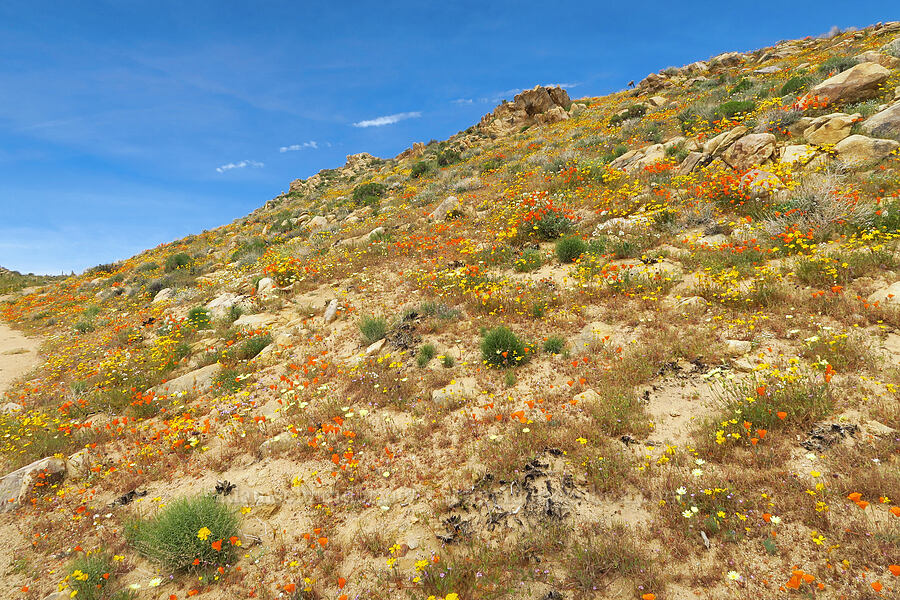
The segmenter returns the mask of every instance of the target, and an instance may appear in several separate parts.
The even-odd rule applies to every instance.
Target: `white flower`
[[[698,507],[694,506],[692,506],[690,510],[694,513],[698,513],[699,511]]]
[[[727,576],[730,580],[735,581],[740,581],[744,578],[737,572],[732,570],[727,573]]]
[[[683,486],[676,489],[676,494],[677,496],[681,496],[685,495],[687,491],[685,487],[684,488]]]
[[[705,464],[706,462],[705,460],[701,458],[697,458],[695,461],[695,463],[696,465],[701,466]]]
[[[693,516],[693,512],[690,510],[686,510],[682,512],[683,517],[687,518],[691,518]]]
[[[694,477],[698,477],[702,476],[703,472],[700,468],[696,468],[691,471],[691,473]]]
[[[770,519],[770,520],[773,524],[777,525],[781,523],[781,518],[777,516],[772,516]]]
[[[162,580],[162,578],[154,578],[148,582],[148,586],[151,587],[157,587],[161,584]]]

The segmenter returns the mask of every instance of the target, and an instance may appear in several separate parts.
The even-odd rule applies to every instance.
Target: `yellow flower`
[[[203,527],[198,531],[197,536],[198,538],[205,541],[211,534],[211,530],[206,527]]]

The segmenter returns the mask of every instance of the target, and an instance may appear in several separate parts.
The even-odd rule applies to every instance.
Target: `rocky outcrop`
[[[776,149],[776,139],[774,135],[767,133],[753,133],[742,137],[733,143],[723,154],[723,160],[734,169],[742,171],[756,165],[762,164],[769,160],[774,154]]]
[[[861,115],[857,113],[852,115],[848,115],[844,113],[833,113],[833,114],[822,116],[811,120],[809,126],[802,132],[808,142],[819,146],[832,145],[836,144],[850,135],[852,126],[857,120],[861,119]]]
[[[861,135],[851,135],[834,146],[834,150],[840,160],[849,165],[857,165],[861,163],[878,161],[883,159],[900,146],[897,141],[871,138]]]
[[[67,471],[66,462],[63,458],[49,457],[34,462],[8,474],[0,480],[0,512],[6,512],[14,509],[21,505],[36,484],[64,477]]]
[[[878,95],[880,87],[885,83],[891,74],[889,70],[875,63],[868,62],[857,65],[830,78],[817,85],[810,91],[809,96],[827,97],[832,103],[847,103],[870,99]]]
[[[429,220],[434,221],[443,221],[450,215],[459,209],[460,204],[458,199],[454,196],[449,196],[438,205],[428,216]]]
[[[150,390],[157,394],[162,394],[169,395],[177,393],[186,393],[192,391],[202,391],[207,389],[211,386],[214,379],[222,370],[222,365],[218,363],[214,363],[178,377],[154,387]]]
[[[862,130],[871,135],[876,137],[887,138],[900,138],[900,102],[898,102],[868,118],[862,125]]]
[[[517,94],[512,102],[506,102],[496,107],[493,112],[483,117],[479,124],[480,129],[485,133],[492,135],[506,135],[516,132],[525,126],[536,124],[545,124],[567,119],[571,101],[566,91],[559,87],[550,88],[542,86],[538,86]]]

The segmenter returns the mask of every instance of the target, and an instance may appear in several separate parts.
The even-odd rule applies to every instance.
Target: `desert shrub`
[[[64,592],[81,600],[124,600],[135,597],[128,590],[121,590],[116,593],[111,592],[116,578],[116,568],[111,558],[105,552],[93,552],[77,557],[66,570],[67,574],[64,580]]]
[[[818,69],[819,73],[826,75],[832,73],[836,74],[849,69],[859,64],[859,61],[855,58],[847,56],[836,56],[825,60],[820,64]]]
[[[535,249],[526,249],[514,263],[514,269],[518,272],[529,272],[540,268],[543,262],[542,256],[540,251]]]
[[[432,171],[433,166],[431,162],[424,160],[420,160],[413,165],[411,169],[410,177],[415,179],[427,174]]]
[[[553,211],[548,211],[541,216],[532,226],[532,230],[541,240],[554,240],[571,231],[573,227],[572,221],[566,215]]]
[[[587,250],[587,245],[581,238],[573,236],[559,240],[556,244],[555,249],[557,257],[561,263],[571,263],[581,256]]]
[[[497,368],[513,367],[527,361],[531,352],[531,348],[520,340],[510,329],[504,326],[500,326],[486,332],[481,343],[481,351],[484,362],[488,365]]]
[[[150,262],[145,262],[140,265],[136,268],[136,271],[141,272],[145,272],[154,270],[160,267],[157,262],[152,261],[148,261]]]
[[[451,320],[459,318],[461,316],[461,312],[457,309],[443,303],[434,301],[423,301],[419,307],[419,311],[422,315],[435,317],[442,320]]]
[[[419,367],[424,367],[433,359],[436,354],[436,348],[431,344],[424,344],[420,349],[417,356],[417,363]]]
[[[259,258],[264,253],[266,246],[266,241],[260,238],[256,238],[247,242],[241,243],[231,256],[231,261],[233,262],[244,259],[245,260],[249,260]],[[281,221],[278,222],[280,225]]]
[[[160,564],[165,568],[178,571],[207,569],[233,562],[236,554],[234,542],[238,533],[239,520],[235,512],[212,495],[205,495],[178,499],[167,505],[152,517],[128,522],[125,527],[125,535],[130,544],[142,555]]]
[[[267,334],[250,337],[237,346],[234,354],[237,359],[242,360],[250,360],[254,358],[266,347],[273,342],[271,334]]]
[[[663,134],[658,123],[652,123],[643,130],[642,134],[642,138],[646,141],[656,144],[663,142]]]
[[[624,109],[623,111],[613,116],[610,120],[610,126],[617,126],[630,119],[638,118],[644,115],[647,110],[646,106],[642,104],[632,104]]]
[[[455,360],[450,354],[446,354],[441,357],[441,363],[444,368],[451,368],[455,366]]]
[[[544,341],[543,350],[551,354],[560,354],[565,347],[566,341],[564,337],[560,336],[551,336]]]
[[[244,309],[240,305],[236,304],[230,307],[226,317],[226,320],[230,323],[232,323],[242,316],[244,313]]]
[[[793,95],[808,88],[812,81],[808,76],[794,76],[787,80],[780,88],[779,92],[780,96]]]
[[[736,100],[726,102],[719,105],[715,110],[713,114],[714,120],[731,120],[739,115],[749,113],[755,109],[756,104],[753,100],[741,101]]]
[[[437,154],[437,164],[442,167],[449,166],[461,161],[461,156],[459,152],[455,150],[451,149],[447,149]]]
[[[752,80],[742,77],[728,90],[727,95],[734,95],[742,93],[747,91],[751,89],[754,85]]]
[[[95,330],[94,324],[89,320],[81,319],[75,323],[73,327],[76,332],[83,334],[89,333]]]
[[[213,379],[213,389],[220,395],[225,395],[233,393],[240,389],[240,383],[237,378],[240,374],[236,369],[224,369]]]
[[[370,206],[378,204],[379,200],[385,195],[387,189],[385,185],[375,182],[358,185],[352,192],[352,200],[358,205],[368,205]]]
[[[182,252],[167,257],[165,263],[165,271],[170,272],[189,266],[192,261],[191,257],[186,253]]]
[[[188,312],[188,322],[197,329],[204,329],[209,327],[211,320],[209,310],[203,307],[195,307]]]
[[[363,316],[360,321],[359,325],[360,331],[365,341],[370,344],[374,343],[383,338],[387,331],[387,322],[383,317]]]
[[[481,165],[480,169],[481,173],[485,173],[499,168],[504,165],[504,157],[491,157],[484,161]]]

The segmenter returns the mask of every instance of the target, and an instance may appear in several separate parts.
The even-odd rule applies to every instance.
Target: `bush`
[[[361,205],[367,205],[371,206],[377,204],[381,198],[386,194],[386,187],[382,184],[374,182],[358,185],[353,191],[352,198],[355,203]]]
[[[433,359],[436,354],[436,348],[431,344],[424,344],[420,349],[417,358],[417,363],[419,367],[424,367]]]
[[[536,270],[542,266],[543,260],[540,251],[533,249],[529,249],[524,251],[520,257],[515,261],[514,266],[515,271],[520,272],[528,272]]]
[[[581,238],[577,237],[570,237],[559,240],[556,244],[555,249],[558,258],[561,263],[571,263],[581,256],[586,251],[587,246]]]
[[[188,312],[188,320],[191,325],[198,329],[205,329],[209,327],[211,320],[209,310],[203,307],[195,307]]]
[[[422,160],[415,163],[412,167],[410,177],[414,179],[418,178],[429,173],[432,169],[432,165],[429,161]]]
[[[233,562],[236,554],[231,538],[236,537],[238,532],[238,518],[232,509],[219,502],[215,496],[207,495],[175,500],[149,519],[131,521],[125,525],[125,537],[139,553],[169,569],[177,571],[198,570]]]
[[[531,348],[525,344],[508,328],[504,326],[500,326],[486,332],[481,343],[481,351],[484,362],[490,366],[497,368],[514,367],[528,360]]]
[[[826,75],[831,73],[836,74],[849,69],[859,64],[858,60],[852,57],[846,56],[842,57],[836,56],[823,61],[818,68],[819,73]]]
[[[272,343],[272,335],[267,333],[267,334],[251,337],[240,344],[235,351],[235,357],[240,360],[249,360],[254,358],[266,347]]]
[[[364,316],[361,320],[359,326],[364,339],[367,343],[371,344],[376,342],[384,337],[387,331],[387,322],[383,317]]]
[[[451,368],[455,366],[455,360],[450,354],[446,354],[441,357],[442,366],[445,368]]]
[[[646,106],[639,104],[634,104],[629,106],[622,112],[613,116],[610,120],[610,126],[617,126],[627,120],[643,116],[647,110]]]
[[[237,378],[240,374],[236,369],[224,369],[217,375],[213,381],[213,387],[219,395],[225,395],[234,393],[240,389],[240,383]]]
[[[75,323],[74,326],[75,331],[82,334],[88,333],[94,331],[95,327],[91,321],[82,319]]]
[[[154,270],[160,267],[159,266],[158,263],[151,261],[140,264],[135,271],[141,272],[145,272]]]
[[[543,347],[544,351],[553,354],[561,354],[566,344],[565,338],[561,336],[551,336],[545,340]]]
[[[69,595],[76,596],[80,600],[125,600],[135,597],[129,590],[122,590],[112,595],[109,590],[115,580],[116,570],[112,560],[106,553],[97,552],[84,555],[74,560],[68,569],[64,582],[67,587],[63,590]]]
[[[756,106],[756,102],[748,100],[749,101],[732,101],[726,102],[720,105],[714,110],[713,120],[733,120],[737,115],[749,113],[754,110]]]
[[[455,150],[451,149],[447,149],[439,153],[437,157],[437,165],[444,167],[449,166],[458,162],[462,159],[460,153]]]
[[[795,76],[786,81],[779,90],[780,96],[793,95],[807,88],[811,82],[810,78],[803,76]]]
[[[165,264],[165,271],[170,272],[189,266],[192,261],[191,257],[186,253],[181,252],[167,257]]]
[[[570,232],[573,228],[573,224],[571,220],[561,213],[551,211],[542,215],[540,219],[532,226],[532,230],[541,240],[554,240]]]

